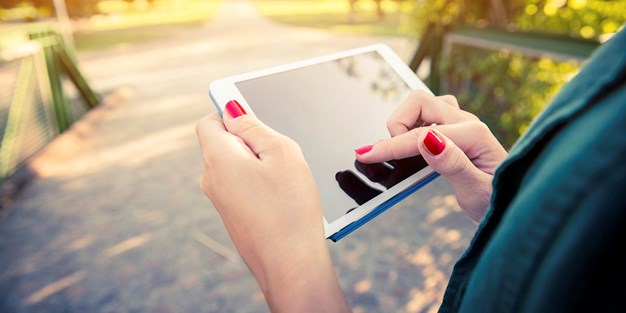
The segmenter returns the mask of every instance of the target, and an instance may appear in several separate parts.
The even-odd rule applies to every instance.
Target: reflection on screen
[[[426,163],[419,157],[376,164],[363,164],[355,160],[354,149],[389,136],[386,127],[388,117],[399,103],[412,91],[376,51],[237,83],[238,88],[258,118],[271,127],[295,140],[301,147],[318,185],[324,208],[324,216],[331,222],[386,190],[424,167]]]

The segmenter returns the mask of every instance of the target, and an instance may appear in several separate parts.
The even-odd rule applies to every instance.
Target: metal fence
[[[420,67],[430,65],[430,73],[424,80],[435,94],[454,94],[458,99],[462,108],[475,114],[486,123],[499,141],[507,148],[512,146],[534,118],[547,104],[560,87],[574,75],[580,66],[600,45],[598,41],[574,38],[564,35],[557,35],[535,32],[514,31],[504,28],[493,27],[487,28],[476,28],[469,26],[445,26],[430,22],[427,27],[420,41],[425,44],[419,46],[410,63],[410,67],[417,72]]]
[[[89,86],[77,67],[73,57],[66,48],[60,35],[49,24],[0,30],[0,102],[0,181],[4,180],[21,167],[40,151],[58,135],[66,130],[91,108],[99,103],[99,97]]]

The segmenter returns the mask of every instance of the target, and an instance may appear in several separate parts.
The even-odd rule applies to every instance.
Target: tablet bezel
[[[301,61],[263,69],[227,77],[212,81],[209,88],[209,94],[215,106],[221,115],[225,105],[228,101],[237,100],[247,113],[254,115],[254,111],[240,92],[236,85],[239,82],[292,70],[356,55],[372,52],[377,52],[403,80],[411,90],[420,89],[432,94],[428,88],[390,47],[384,44],[377,44],[334,53]],[[436,177],[436,173],[428,166],[414,174],[347,214],[331,222],[324,217],[323,219],[326,238],[335,241],[343,237],[424,185]],[[354,147],[346,147],[351,150]]]

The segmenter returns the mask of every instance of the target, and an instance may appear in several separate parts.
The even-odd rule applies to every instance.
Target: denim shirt
[[[564,87],[512,148],[509,155],[495,173],[491,203],[468,249],[456,264],[445,293],[439,312],[626,312],[626,258],[620,256],[626,246],[626,28],[601,46],[588,61],[577,76]]]

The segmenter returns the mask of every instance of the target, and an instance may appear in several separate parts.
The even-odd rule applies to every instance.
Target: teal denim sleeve
[[[626,305],[621,304],[621,296],[626,295],[626,266],[623,258],[617,255],[626,238],[626,31],[621,31],[595,53],[577,76],[561,90],[552,102],[511,150],[509,156],[496,172],[491,205],[468,249],[456,265],[439,312],[586,312],[625,311]]]

